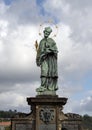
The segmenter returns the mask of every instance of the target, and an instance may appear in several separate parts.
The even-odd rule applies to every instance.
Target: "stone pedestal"
[[[64,114],[62,110],[63,110],[63,106],[67,103],[67,98],[55,96],[49,95],[38,95],[40,96],[32,97],[28,97],[27,100],[29,106],[30,104],[31,111],[28,115],[21,117],[20,116],[12,118],[11,123],[12,121],[12,124],[11,129],[14,130],[82,130],[82,120],[81,116],[77,114],[71,113]]]
[[[56,96],[48,95],[41,95],[36,97],[31,97],[27,98],[28,105],[30,105],[31,109],[31,114],[33,118],[34,122],[34,126],[35,126],[34,130],[61,130],[61,124],[60,120],[64,120],[60,118],[64,118],[64,117],[60,115],[62,115],[62,111],[63,107],[66,103],[67,102],[67,98],[60,97]]]

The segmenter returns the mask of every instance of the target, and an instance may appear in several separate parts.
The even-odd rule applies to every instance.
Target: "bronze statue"
[[[35,90],[38,92],[51,91],[56,91],[58,89],[57,82],[58,77],[57,66],[57,54],[58,52],[57,47],[55,42],[52,38],[48,38],[52,31],[53,30],[49,27],[46,27],[44,30],[44,37],[40,42],[38,47],[37,40],[35,46],[37,50],[37,54],[36,59],[37,66],[41,67],[41,86]]]

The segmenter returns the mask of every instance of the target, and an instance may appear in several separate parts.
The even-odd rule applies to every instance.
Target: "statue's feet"
[[[35,90],[38,92],[43,92],[47,89],[45,88],[41,86]]]
[[[58,87],[54,86],[56,87],[52,86],[49,86],[48,89],[48,91],[54,91],[58,90]]]

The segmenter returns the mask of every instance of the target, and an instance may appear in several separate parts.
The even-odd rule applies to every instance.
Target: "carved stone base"
[[[39,95],[35,97],[31,97],[27,98],[28,105],[30,105],[31,109],[31,114],[30,112],[27,116],[19,117],[21,116],[13,118],[12,119],[11,121],[12,123],[11,129],[14,130],[82,130],[82,121],[81,116],[77,114],[71,113],[64,114],[62,110],[64,105],[66,104],[67,100],[67,98],[59,97],[56,94],[55,96],[49,95]]]
[[[30,105],[32,112],[32,113],[34,116],[35,126],[35,130],[59,130],[61,129],[60,124],[60,118],[61,118],[60,116],[62,112],[63,107],[66,103],[67,102],[67,98],[63,98],[62,96],[62,98],[57,96],[47,95],[40,95],[36,97],[33,97],[27,98],[28,105]],[[61,117],[64,118],[64,116]]]

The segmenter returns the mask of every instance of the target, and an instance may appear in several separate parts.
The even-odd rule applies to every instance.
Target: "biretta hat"
[[[51,33],[52,31],[53,30],[49,27],[45,27],[45,30],[44,31]]]

